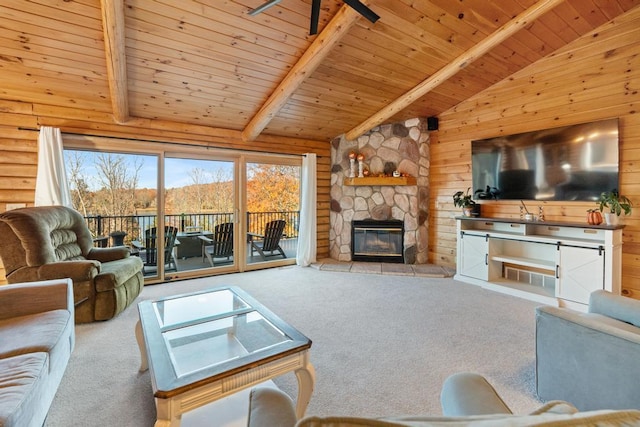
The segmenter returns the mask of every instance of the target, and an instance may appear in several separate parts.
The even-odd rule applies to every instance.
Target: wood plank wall
[[[7,210],[7,204],[20,203],[33,206],[34,201],[37,164],[37,139],[39,126],[52,126],[61,128],[62,132],[90,135],[107,136],[164,142],[177,142],[194,145],[283,154],[301,154],[314,151],[317,155],[318,195],[317,208],[318,233],[317,242],[319,259],[328,257],[329,251],[330,159],[330,142],[268,136],[259,137],[257,141],[247,143],[241,140],[239,131],[215,129],[203,126],[187,125],[177,123],[146,120],[132,120],[124,125],[114,124],[111,115],[72,109],[51,107],[44,105],[0,100],[0,212]],[[0,283],[6,283],[4,268],[0,262]]]
[[[640,7],[635,9],[570,44],[561,50],[488,89],[440,116],[440,130],[431,134],[430,262],[448,266],[455,266],[456,247],[455,222],[452,217],[461,213],[452,205],[452,193],[471,187],[471,140],[618,117],[620,130],[620,192],[630,198],[635,207],[631,215],[625,218],[626,227],[623,232],[622,286],[624,295],[640,298]],[[595,207],[594,203],[570,202],[528,202],[537,213],[537,206],[542,205],[547,219],[561,221],[586,222],[586,209]],[[519,218],[519,201],[482,201],[483,216]]]

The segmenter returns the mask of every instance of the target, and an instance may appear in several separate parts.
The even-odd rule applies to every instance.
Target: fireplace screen
[[[352,261],[387,262],[404,263],[403,249],[404,231],[404,226],[403,221],[397,220],[387,220],[383,221],[369,220],[352,221]]]

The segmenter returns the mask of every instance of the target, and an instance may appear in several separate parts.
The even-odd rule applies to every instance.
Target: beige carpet
[[[515,412],[527,412],[539,405],[534,392],[534,310],[536,303],[485,290],[446,278],[433,278],[416,275],[404,275],[348,273],[293,266],[246,273],[218,276],[145,287],[139,299],[150,299],[224,285],[239,286],[313,340],[312,359],[317,375],[317,382],[307,415],[349,414],[359,416],[377,416],[399,414],[440,414],[439,394],[442,381],[450,374],[461,371],[474,371],[485,375],[497,388]],[[47,427],[94,426],[152,426],[155,421],[155,409],[148,372],[138,373],[140,358],[134,332],[138,308],[132,306],[115,319],[105,322],[77,326],[77,345],[46,422]],[[277,385],[294,396],[297,388],[294,374],[288,374],[276,380]],[[198,420],[195,425],[218,427],[225,425],[220,419]]]

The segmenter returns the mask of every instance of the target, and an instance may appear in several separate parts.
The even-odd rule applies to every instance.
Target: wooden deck
[[[201,254],[197,256],[181,257],[176,257],[176,262],[178,271],[186,271],[197,270],[207,268],[211,268],[211,264],[205,256],[204,260]],[[283,239],[280,241],[280,245],[288,258],[295,259],[296,255],[298,239],[296,238],[292,238],[290,239]],[[248,246],[245,256],[247,264],[253,264],[263,262],[261,257],[256,251],[252,256],[250,246]],[[223,259],[216,259],[215,267],[226,266],[233,262],[233,258],[232,257],[228,263]],[[156,271],[154,267],[145,267],[145,276],[154,276]],[[267,261],[274,260],[278,260],[282,259],[279,253],[275,252],[277,255],[271,257],[267,257]]]

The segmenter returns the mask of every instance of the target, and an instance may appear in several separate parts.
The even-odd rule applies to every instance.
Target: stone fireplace
[[[428,220],[429,136],[426,119],[413,119],[404,122],[380,126],[353,141],[346,140],[344,136],[333,139],[331,150],[332,159],[330,229],[330,257],[340,261],[353,261],[352,243],[353,233],[352,221],[371,220],[380,221],[397,220],[402,222],[404,230],[402,238],[403,261],[408,264],[425,264],[428,260]],[[369,171],[369,177],[386,177],[382,179],[370,180],[372,185],[362,184],[362,180],[350,179],[350,164],[349,155],[352,152],[364,155],[364,169]],[[386,179],[394,173],[411,178]]]

